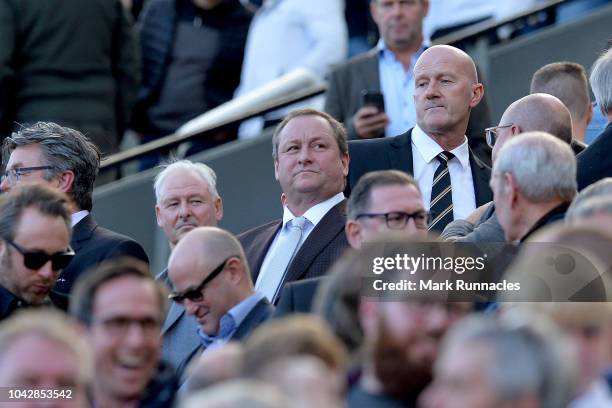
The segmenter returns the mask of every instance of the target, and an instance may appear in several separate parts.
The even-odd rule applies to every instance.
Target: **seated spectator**
[[[491,186],[494,193],[495,210],[507,242],[524,241],[535,231],[547,224],[563,219],[565,212],[576,193],[576,184],[575,180],[576,164],[574,154],[569,146],[553,136],[542,132],[528,132],[520,137],[508,141],[499,151],[495,161],[491,178]]]
[[[531,94],[512,103],[506,110],[502,116],[498,126],[486,129],[487,140],[493,149],[493,161],[505,143],[513,138],[526,132],[541,131],[549,133],[567,143],[572,143],[572,126],[571,115],[569,111],[558,98],[547,94]],[[505,238],[492,203],[487,203],[476,210],[464,220],[456,220],[449,224],[442,234],[444,239],[460,242],[503,242]]]
[[[52,297],[55,304],[63,309],[67,309],[72,286],[75,280],[88,269],[97,265],[106,260],[122,256],[133,256],[148,263],[148,257],[140,244],[130,238],[99,226],[94,220],[92,215],[94,183],[100,166],[100,152],[90,140],[78,131],[49,122],[39,122],[31,126],[23,128],[4,140],[2,154],[3,162],[6,166],[6,176],[0,185],[1,191],[6,191],[22,183],[41,183],[52,187],[68,195],[71,215],[72,237],[70,244],[77,254],[58,279]]]
[[[460,322],[453,328],[444,341],[442,350],[436,364],[434,381],[421,400],[423,408],[446,408],[459,407],[482,408],[505,407],[530,407],[551,408],[566,407],[572,397],[574,374],[568,345],[559,339],[559,332],[546,320],[522,318],[523,322],[519,323],[497,321],[492,318],[483,316],[466,319]]]
[[[38,306],[50,303],[49,296],[62,270],[74,258],[74,253],[69,247],[71,233],[68,200],[66,196],[47,187],[35,185],[29,185],[20,187],[0,196],[0,320],[9,316],[17,309],[32,306]]]
[[[3,405],[8,403],[6,389],[21,390],[30,390],[35,389],[48,390],[59,393],[52,404],[54,408],[88,407],[88,388],[92,382],[94,374],[92,352],[82,334],[66,316],[58,312],[37,310],[19,313],[14,317],[3,322],[0,326],[0,386],[4,388]],[[15,400],[15,406],[30,406],[25,400]],[[43,402],[35,402],[32,406],[40,404]]]
[[[258,326],[271,317],[274,308],[263,295],[254,291],[249,268],[242,247],[235,237],[223,230],[213,227],[199,227],[192,230],[180,240],[171,255],[168,266],[168,275],[172,284],[173,291],[169,298],[184,306],[186,315],[195,317],[199,327],[192,335],[199,338],[200,345],[180,361],[174,361],[178,375],[182,378],[187,364],[197,356],[224,345],[233,340],[239,341],[244,339]]]
[[[251,15],[238,0],[152,0],[147,2],[139,22],[141,52],[143,61],[142,72],[142,81],[131,127],[142,135],[141,143],[145,143],[173,133],[183,124],[205,112],[231,100],[234,92],[239,83],[244,51]],[[236,137],[235,130],[208,136],[205,140],[195,140],[187,154],[192,154],[228,141]],[[159,157],[151,156],[141,162],[141,169],[152,167],[159,161]]]
[[[235,96],[242,96],[298,68],[305,68],[322,79],[330,66],[346,58],[348,45],[346,23],[344,17],[344,2],[340,0],[266,0],[253,19],[248,35],[240,81]],[[239,133],[239,138],[248,138],[257,136],[261,133],[265,121],[278,122],[288,111],[298,107],[294,106],[265,114],[265,118],[259,117],[242,123]]]
[[[574,143],[586,149],[585,140],[586,129],[590,122],[593,115],[592,107],[589,94],[589,86],[585,70],[580,64],[569,62],[558,62],[545,65],[537,70],[532,76],[530,88],[530,93],[545,93],[555,96],[560,99],[570,112],[572,123],[572,134]]]
[[[612,142],[612,112],[612,84],[610,78],[612,78],[612,49],[610,49],[598,58],[591,69],[590,81],[592,90],[598,105],[602,113],[606,116],[609,123],[605,129],[589,147],[582,153],[578,159],[578,187],[581,190],[590,184],[602,178],[612,176],[612,158],[609,153],[611,149],[610,145]]]
[[[104,408],[141,407],[162,408],[171,406],[177,386],[173,368],[159,360],[161,349],[161,327],[167,308],[167,298],[165,288],[154,279],[145,263],[126,257],[106,262],[80,278],[75,287],[69,313],[85,326],[88,340],[93,349],[95,360],[95,376],[92,388],[93,406]]]

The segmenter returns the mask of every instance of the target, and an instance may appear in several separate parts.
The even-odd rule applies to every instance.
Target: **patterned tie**
[[[432,221],[427,229],[431,230],[441,232],[448,223],[453,220],[453,210],[451,180],[448,165],[448,161],[455,157],[451,152],[444,151],[436,156],[440,163],[434,174],[431,193],[430,210]]]
[[[307,219],[303,217],[297,217],[289,222],[287,226],[290,228],[289,233],[279,241],[274,256],[267,266],[266,270],[260,271],[260,279],[257,280],[256,289],[265,296],[266,296],[271,303],[275,302],[285,278],[288,269],[299,247],[305,223]]]

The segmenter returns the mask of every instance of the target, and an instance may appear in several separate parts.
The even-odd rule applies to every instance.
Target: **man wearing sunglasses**
[[[140,244],[128,237],[103,228],[96,223],[91,215],[93,190],[100,163],[100,153],[98,148],[87,138],[81,132],[49,122],[38,122],[31,126],[22,128],[3,141],[2,158],[6,168],[0,187],[1,191],[7,191],[18,185],[35,183],[48,185],[68,195],[71,217],[70,223],[73,230],[71,245],[76,253],[75,258],[63,272],[57,282],[52,298],[55,304],[64,309],[68,308],[69,296],[73,283],[80,274],[105,260],[123,256],[130,256],[148,262],[148,258]]]
[[[187,315],[195,317],[200,327],[192,335],[200,340],[200,346],[191,353],[176,369],[181,376],[188,363],[197,355],[207,350],[219,347],[231,340],[241,341],[253,330],[269,318],[273,311],[273,307],[263,295],[254,291],[249,269],[243,249],[238,240],[226,231],[213,227],[200,227],[191,231],[181,239],[171,255],[168,267],[169,275],[173,288],[170,299],[183,305]]]
[[[19,308],[42,305],[49,302],[49,295],[61,271],[75,255],[69,246],[71,231],[67,197],[44,186],[31,185],[18,188],[0,197],[0,319],[6,318]]]

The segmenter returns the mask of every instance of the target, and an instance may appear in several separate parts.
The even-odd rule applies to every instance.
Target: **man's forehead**
[[[325,138],[332,137],[333,132],[328,122],[323,118],[313,115],[305,115],[296,117],[289,121],[279,135],[280,143],[283,143],[289,141],[305,139]]]
[[[28,166],[40,164],[42,157],[42,153],[39,144],[29,144],[31,145],[19,146],[13,150],[8,158],[7,163],[7,168],[11,168]]]

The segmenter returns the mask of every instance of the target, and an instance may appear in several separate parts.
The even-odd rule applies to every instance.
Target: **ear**
[[[379,302],[368,299],[364,297],[361,297],[358,308],[358,316],[360,324],[365,336],[371,338],[376,335],[378,323],[378,310]]]
[[[75,178],[74,172],[70,170],[67,170],[62,172],[62,173],[58,175],[58,189],[64,193],[69,194],[71,193],[73,185]]]
[[[347,152],[342,154],[341,159],[343,169],[343,173],[344,177],[347,177],[348,175],[350,159],[348,151]]]
[[[510,129],[512,136],[518,135],[518,134],[522,133],[522,130],[520,126],[516,124],[513,124],[510,128]]]
[[[155,212],[156,216],[157,224],[159,227],[162,227],[161,220],[161,215],[160,208],[158,204],[156,204],[155,207]]]
[[[245,267],[243,263],[244,262],[237,258],[233,258],[226,264],[227,271],[229,275],[229,280],[234,284],[238,284],[243,280],[246,275]]]
[[[277,159],[275,159],[274,162],[274,167],[275,177],[276,181],[279,181],[279,163]]]
[[[482,83],[475,83],[477,84],[472,84],[472,97],[469,105],[472,109],[477,106],[480,102],[484,95],[484,87]]]
[[[423,18],[427,16],[428,15],[430,3],[429,0],[422,0],[423,12]]]
[[[377,25],[379,24],[378,22],[379,18],[378,11],[377,0],[374,0],[370,1],[370,11],[372,18]]]
[[[590,103],[588,103],[588,105],[586,115],[586,125],[588,126],[590,123],[592,119],[593,115],[593,105]]]
[[[520,197],[520,191],[516,182],[516,181],[512,175],[508,173],[504,174],[505,185],[507,189],[507,194],[509,194],[511,206],[512,209],[516,209],[519,205]]]
[[[351,247],[357,249],[361,248],[362,243],[361,230],[361,226],[359,222],[355,220],[347,220],[345,227],[345,233],[348,241]]]
[[[220,221],[223,217],[224,212],[222,199],[219,196],[215,201],[214,205],[215,209],[215,217],[217,221]]]

